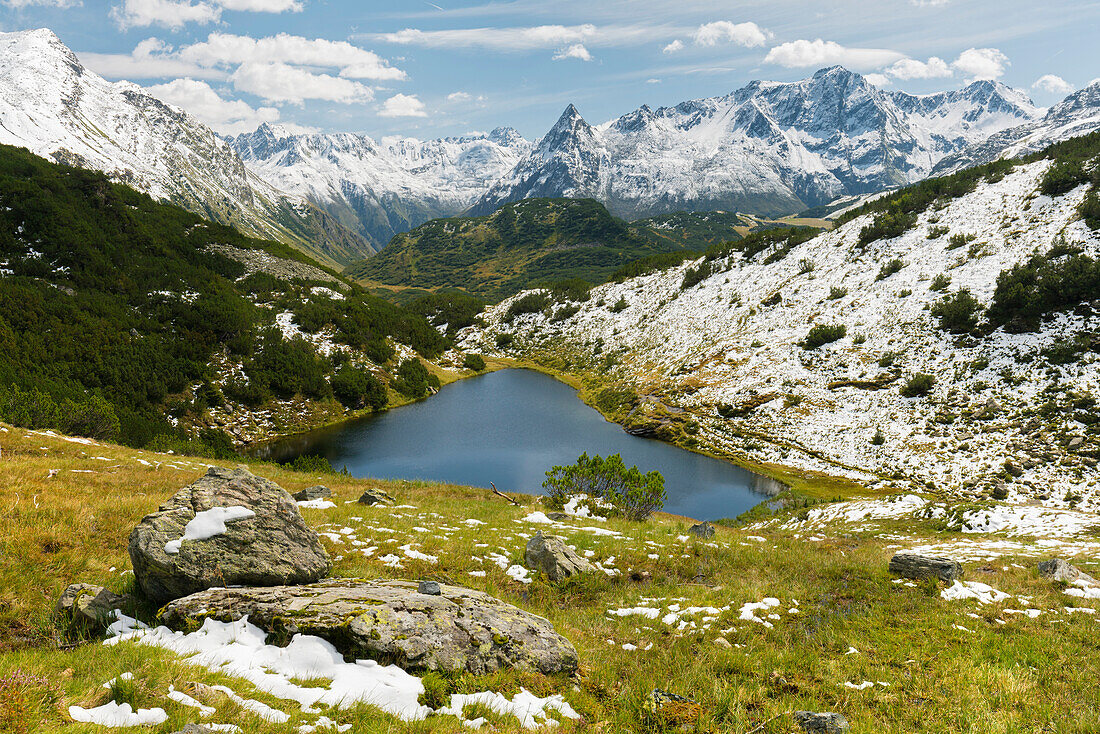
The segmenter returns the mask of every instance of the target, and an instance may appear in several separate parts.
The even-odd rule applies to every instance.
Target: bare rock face
[[[592,564],[568,547],[562,539],[555,536],[543,536],[540,530],[527,543],[525,551],[525,565],[537,571],[543,572],[550,581],[560,581],[570,576],[595,570]]]
[[[1093,584],[1098,583],[1095,579],[1061,558],[1053,558],[1049,560],[1040,562],[1038,566],[1039,573],[1044,577],[1056,581],[1060,581],[1071,584],[1078,581]]]
[[[209,618],[224,622],[235,621],[247,615],[251,623],[276,635],[311,634],[329,640],[345,655],[396,664],[406,669],[482,673],[503,669],[516,669],[547,674],[576,670],[578,654],[571,643],[555,631],[550,622],[479,591],[441,584],[437,595],[421,593],[413,581],[381,581],[332,580],[310,585],[206,590],[170,603],[160,613],[166,624],[179,628],[194,626]]]
[[[937,578],[947,583],[951,583],[964,575],[961,564],[952,559],[943,557],[933,557],[907,553],[896,553],[889,563],[889,571],[899,576],[912,579]]]
[[[270,586],[315,582],[331,571],[331,563],[316,533],[305,523],[292,496],[276,484],[242,469],[233,470],[211,467],[205,476],[180,491],[140,522],[130,535],[129,551],[138,584],[148,598],[161,603],[212,587],[233,585]]]

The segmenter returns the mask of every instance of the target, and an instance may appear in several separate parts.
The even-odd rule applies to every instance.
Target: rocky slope
[[[943,175],[971,166],[989,162],[1001,158],[1013,158],[1042,150],[1053,143],[1089,133],[1100,128],[1100,80],[1083,89],[1070,95],[1062,102],[1050,108],[1044,116],[1040,119],[996,133],[984,141],[968,147],[941,160],[933,170],[933,175]]]
[[[755,82],[726,96],[689,101],[673,107],[654,110],[646,106],[603,125],[591,126],[571,104],[547,135],[473,207],[472,213],[488,214],[502,203],[524,198],[565,196],[597,198],[622,217],[635,218],[669,211],[726,209],[768,214],[787,213],[822,204],[844,195],[870,192],[923,179],[941,158],[1002,130],[1036,119],[1038,112],[1025,94],[995,82],[975,82],[960,90],[924,96],[880,90],[861,76],[840,67],[822,69],[808,79],[795,83]]]
[[[930,309],[947,293],[966,287],[982,306],[991,303],[1000,273],[1043,253],[1047,269],[1055,269],[1074,253],[1100,255],[1100,238],[1078,214],[1089,188],[1081,184],[1054,198],[1038,193],[1051,161],[1039,158],[984,177],[970,193],[930,205],[899,235],[867,242],[860,234],[882,215],[863,213],[838,228],[791,247],[782,243],[759,252],[730,251],[724,258],[688,263],[662,272],[596,288],[570,319],[550,321],[543,313],[525,314],[505,324],[509,300],[487,312],[488,328],[467,330],[464,345],[491,353],[505,352],[596,377],[617,390],[632,412],[626,422],[640,430],[660,430],[669,420],[681,426],[680,438],[724,454],[878,482],[932,488],[968,498],[992,495],[1055,505],[1100,503],[1096,395],[1100,387],[1100,364],[1095,353],[1095,294],[1043,321],[1036,331],[1012,334],[1002,327],[977,336],[956,336],[940,329]],[[815,348],[802,347],[813,326],[845,326],[844,336]],[[921,373],[935,380],[926,396],[904,397],[900,388]]]
[[[38,30],[0,34],[0,143],[25,147],[36,154],[61,163],[103,171],[115,181],[125,183],[160,200],[169,201],[219,223],[230,224],[250,234],[295,245],[329,264],[345,264],[374,252],[364,240],[338,224],[335,219],[300,199],[275,189],[250,172],[232,150],[216,133],[180,109],[167,105],[129,82],[111,83],[82,66],[76,56],[49,30]]]
[[[431,219],[456,215],[467,209],[529,150],[531,144],[511,128],[498,128],[489,133],[423,141],[405,137],[388,137],[377,141],[363,134],[296,134],[278,126],[264,125],[252,133],[239,135],[230,141],[234,150],[258,176],[282,190],[306,198],[381,249],[396,234],[409,230]]]

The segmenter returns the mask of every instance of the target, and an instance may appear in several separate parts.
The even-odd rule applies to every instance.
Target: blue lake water
[[[259,454],[283,462],[301,454],[323,454],[337,470],[344,467],[356,477],[429,480],[486,487],[492,482],[502,491],[540,494],[545,472],[553,466],[574,463],[582,452],[605,455],[620,453],[628,466],[635,465],[644,472],[657,469],[664,476],[668,496],[664,510],[705,521],[733,517],[768,498],[758,490],[768,481],[747,469],[654,440],[631,436],[579,400],[573,388],[536,371],[509,369],[455,382],[429,399],[390,411],[290,438],[263,448]]]

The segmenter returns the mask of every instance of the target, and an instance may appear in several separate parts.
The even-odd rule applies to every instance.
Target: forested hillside
[[[253,239],[110,181],[102,173],[52,164],[23,150],[0,146],[0,419],[20,425],[117,440],[135,446],[191,440],[224,450],[232,439],[213,425],[231,426],[236,410],[271,408],[279,401],[324,404],[328,413],[384,405],[397,355],[438,357],[448,344],[422,317],[369,295],[285,245]]]

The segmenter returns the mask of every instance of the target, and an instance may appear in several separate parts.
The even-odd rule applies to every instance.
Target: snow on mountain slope
[[[573,317],[555,321],[540,313],[505,319],[512,298],[488,311],[486,329],[471,328],[463,336],[463,347],[498,354],[497,335],[510,333],[515,341],[503,351],[555,365],[579,363],[610,385],[628,385],[643,397],[641,405],[683,409],[699,427],[694,439],[720,454],[874,481],[894,479],[911,487],[924,485],[960,496],[980,496],[1003,486],[1012,500],[1035,499],[1062,507],[1069,492],[1083,497],[1084,505],[1100,506],[1096,435],[1061,409],[1100,392],[1100,361],[1093,352],[1059,366],[1039,354],[1056,342],[1096,329],[1088,315],[1061,314],[1036,333],[1012,334],[999,329],[986,338],[956,337],[938,329],[928,309],[943,296],[942,275],[950,278],[949,292],[966,287],[983,305],[990,302],[999,273],[1061,242],[1100,255],[1100,237],[1081,221],[1076,209],[1087,191],[1084,186],[1055,199],[1037,194],[1039,182],[1051,161],[1044,159],[1015,169],[995,184],[984,180],[975,191],[920,214],[917,225],[900,237],[858,246],[859,232],[872,218],[867,214],[799,245],[776,262],[735,252],[709,277],[683,290],[684,273],[699,261],[621,283],[598,286]],[[810,351],[799,346],[813,325],[845,325],[847,336]],[[933,375],[937,382],[927,398],[903,398],[898,388],[919,372]],[[951,235],[975,235],[961,248]],[[902,264],[892,275],[884,265],[896,258]],[[865,381],[861,386],[839,386],[845,380]],[[1039,410],[1040,405],[1057,406],[1051,415]],[[881,375],[887,383],[868,390]]]
[[[112,179],[225,224],[237,226],[248,233],[295,244],[330,263],[358,259],[372,252],[365,242],[347,232],[300,199],[286,196],[250,173],[228,145],[210,129],[186,113],[155,98],[129,82],[110,83],[82,66],[76,56],[48,29],[0,34],[0,143],[25,147],[35,154],[62,163],[104,171]]]
[[[361,134],[294,134],[277,126],[263,125],[253,133],[239,135],[230,142],[236,152],[257,175],[283,190],[308,199],[381,248],[397,233],[407,231],[429,220],[458,214],[465,210],[528,151],[531,144],[511,128],[498,128],[490,133],[424,141],[401,137],[388,137],[378,141]]]
[[[1000,158],[1013,158],[1041,150],[1056,142],[1087,134],[1100,128],[1100,80],[1085,88],[1068,96],[1064,101],[1050,108],[1041,119],[1001,131],[985,140],[946,157],[936,165],[933,171],[933,175],[945,175],[970,166],[987,163]]]
[[[808,79],[793,83],[755,82],[727,96],[696,100],[654,110],[646,106],[596,128],[586,123],[572,105],[530,153],[473,207],[471,214],[487,214],[505,202],[531,197],[582,196],[597,198],[619,215],[630,219],[673,210],[739,210],[766,214],[787,213],[829,202],[843,195],[866,193],[918,181],[942,158],[1003,129],[1034,119],[1039,113],[1025,94],[996,82],[976,82],[960,90],[921,97],[880,90],[858,74],[836,67],[821,70]]]

